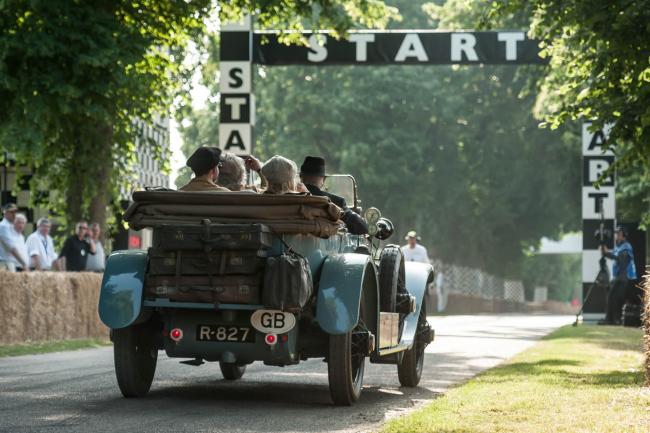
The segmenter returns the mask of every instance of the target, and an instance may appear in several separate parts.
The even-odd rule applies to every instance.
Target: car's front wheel
[[[414,343],[411,349],[405,351],[401,363],[398,364],[398,376],[400,384],[405,387],[414,387],[418,385],[420,381],[423,369],[425,354],[425,350],[427,343],[425,335],[429,334],[429,327],[427,322],[426,307],[423,299],[418,322]]]
[[[124,397],[142,397],[147,394],[152,383],[156,368],[158,351],[154,344],[154,337],[150,328],[143,325],[137,325],[113,330],[114,357],[115,369],[118,385]]]

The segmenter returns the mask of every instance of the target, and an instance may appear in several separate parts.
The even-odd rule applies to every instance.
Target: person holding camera
[[[601,251],[603,256],[614,261],[613,266],[612,280],[608,294],[606,315],[605,319],[597,323],[604,325],[617,325],[621,324],[622,307],[624,302],[626,289],[629,283],[637,279],[633,250],[631,245],[627,239],[627,230],[623,227],[619,225],[616,229],[615,236],[616,245],[613,251],[609,251],[606,245],[601,245]]]
[[[89,228],[87,222],[82,220],[76,224],[75,230],[75,234],[67,238],[59,255],[59,260],[62,260],[61,269],[76,272],[85,271],[87,262],[88,255],[94,255],[96,251],[95,243],[88,233]]]

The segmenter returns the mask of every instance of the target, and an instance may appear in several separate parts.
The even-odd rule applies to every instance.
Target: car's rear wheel
[[[368,348],[362,346],[368,342],[364,337],[365,330],[363,300],[361,304],[359,323],[352,331],[339,335],[329,335],[328,374],[330,394],[335,405],[342,406],[349,406],[359,400],[362,389],[365,365],[365,356]]]
[[[148,392],[152,383],[156,368],[158,351],[154,344],[154,337],[150,328],[143,325],[137,325],[113,330],[114,356],[115,369],[118,385],[124,397],[144,397]]]
[[[384,312],[395,312],[397,293],[405,290],[405,269],[402,251],[399,246],[393,245],[386,245],[382,251],[380,256],[378,281],[380,294],[380,309]]]
[[[246,369],[246,365],[240,365],[233,363],[219,362],[220,369],[225,380],[236,380],[241,378],[244,374]]]
[[[398,376],[400,384],[405,387],[414,387],[418,385],[420,381],[423,369],[426,344],[424,334],[429,332],[429,328],[426,317],[426,307],[423,301],[418,320],[418,324],[414,343],[411,349],[405,351],[401,363],[398,364]]]

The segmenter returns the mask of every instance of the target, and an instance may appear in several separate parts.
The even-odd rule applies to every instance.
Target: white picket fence
[[[522,281],[505,279],[491,275],[481,270],[473,268],[444,263],[435,260],[433,264],[437,272],[441,272],[443,289],[445,293],[454,293],[467,295],[488,300],[505,300],[519,302],[525,302],[524,289]],[[436,283],[441,281],[437,279]]]

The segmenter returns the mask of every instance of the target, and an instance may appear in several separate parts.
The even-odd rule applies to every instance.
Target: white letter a
[[[420,39],[418,35],[414,33],[408,33],[404,38],[396,56],[395,59],[396,62],[401,62],[405,61],[409,57],[415,57],[418,61],[423,62],[428,61],[428,57],[425,51]]]

